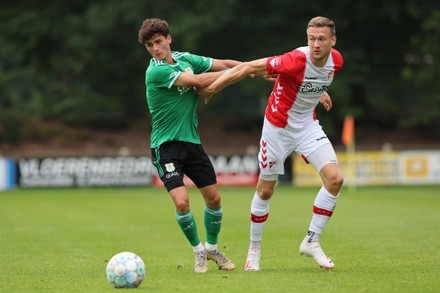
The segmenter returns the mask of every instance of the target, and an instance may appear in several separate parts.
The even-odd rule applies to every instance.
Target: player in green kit
[[[153,18],[144,21],[139,31],[139,41],[153,57],[146,71],[146,91],[147,101],[152,121],[151,142],[151,150],[152,160],[162,181],[175,205],[177,222],[193,249],[195,256],[195,273],[205,273],[208,269],[208,260],[213,260],[222,270],[232,270],[236,267],[218,248],[217,243],[222,221],[221,197],[218,190],[215,172],[210,160],[202,146],[198,132],[197,107],[199,98],[194,88],[204,87],[210,84],[223,73],[225,69],[233,67],[241,63],[234,60],[222,60],[204,57],[185,52],[171,51],[170,45],[172,40],[169,30],[168,23],[164,20]],[[205,202],[204,217],[204,223],[206,230],[206,241],[204,246],[200,241],[197,230],[196,222],[190,209],[189,195],[183,181],[184,174],[188,176],[195,184],[201,193]]]

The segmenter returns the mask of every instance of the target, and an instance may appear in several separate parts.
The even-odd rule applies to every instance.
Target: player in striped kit
[[[269,205],[279,175],[284,173],[284,160],[293,152],[297,152],[318,171],[322,181],[322,186],[318,192],[313,205],[313,216],[307,234],[300,245],[300,254],[312,257],[319,266],[329,269],[334,267],[332,260],[325,255],[320,245],[320,236],[334,210],[344,178],[339,168],[334,148],[316,118],[315,108],[320,101],[328,111],[332,106],[332,101],[326,92],[334,77],[343,67],[343,59],[340,53],[332,47],[336,44],[336,34],[334,22],[326,17],[315,17],[310,20],[306,30],[308,41],[308,46],[298,48],[282,55],[265,58],[243,63],[235,67],[220,77],[207,88],[200,90],[199,94],[205,96],[205,104],[216,93],[223,88],[240,80],[249,75],[277,76],[273,90],[269,98],[266,110],[260,143],[259,159],[260,175],[251,205],[251,219],[250,244],[245,267],[246,271],[260,271],[261,245],[263,229],[269,214]]]

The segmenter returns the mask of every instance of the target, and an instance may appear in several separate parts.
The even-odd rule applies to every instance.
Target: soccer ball
[[[143,261],[139,256],[134,253],[130,252],[122,252],[113,256],[108,263],[106,267],[106,272],[107,278],[111,285],[117,288],[135,288],[139,286],[143,280],[145,276],[146,272],[145,265]]]

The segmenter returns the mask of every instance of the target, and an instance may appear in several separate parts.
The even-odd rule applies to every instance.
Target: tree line
[[[125,127],[133,119],[148,119],[144,80],[144,73],[150,56],[137,40],[138,29],[145,18],[158,17],[169,20],[173,40],[172,49],[217,58],[229,58],[243,61],[280,54],[306,44],[305,26],[310,18],[321,14],[335,20],[338,37],[336,47],[344,56],[345,65],[328,92],[333,97],[334,109],[329,113],[320,117],[329,135],[339,133],[343,117],[348,114],[355,116],[359,132],[392,130],[421,132],[434,138],[440,138],[440,127],[435,127],[440,116],[440,83],[436,81],[440,75],[440,6],[435,0],[380,0],[363,1],[335,0],[331,1],[239,0],[205,1],[201,0],[155,1],[150,0],[42,1],[22,0],[0,5],[0,141],[18,142],[29,136],[30,123],[43,120],[55,120],[71,126],[88,126],[112,129]],[[272,86],[265,81],[248,79],[219,93],[208,107],[201,107],[200,111],[212,115],[239,115],[244,118],[261,116],[261,100],[267,98]]]

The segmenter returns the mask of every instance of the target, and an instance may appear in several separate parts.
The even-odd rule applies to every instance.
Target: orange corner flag
[[[354,133],[355,129],[354,120],[353,116],[349,115],[347,116],[346,116],[344,121],[342,135],[342,141],[344,145],[348,145],[354,142]]]

